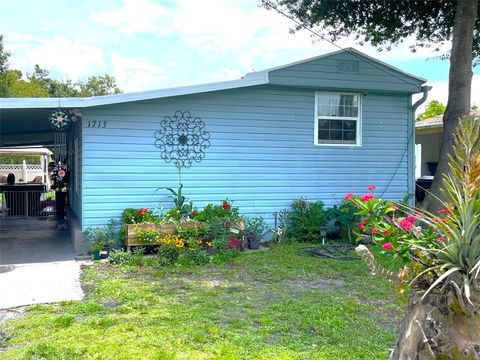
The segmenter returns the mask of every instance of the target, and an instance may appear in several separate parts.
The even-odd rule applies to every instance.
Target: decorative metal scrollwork
[[[210,145],[210,135],[205,129],[205,123],[198,117],[193,118],[189,112],[176,111],[173,116],[165,116],[160,123],[160,130],[155,132],[155,146],[159,148],[161,152],[161,158],[168,163],[174,163],[178,168],[186,167],[190,167],[194,161],[199,162],[205,158],[205,151]]]

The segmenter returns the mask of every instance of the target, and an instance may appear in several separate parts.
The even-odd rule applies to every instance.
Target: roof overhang
[[[184,95],[232,89],[267,84],[268,78],[259,73],[259,76],[252,76],[246,77],[236,80],[221,82],[180,87],[149,91],[111,95],[91,97],[69,98],[0,98],[0,109],[24,109],[65,108],[83,108],[113,104],[156,99]]]

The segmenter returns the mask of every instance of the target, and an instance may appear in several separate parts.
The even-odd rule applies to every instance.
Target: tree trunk
[[[473,37],[474,27],[477,14],[477,9],[479,0],[457,0],[453,31],[451,55],[450,54],[449,88],[448,100],[446,110],[443,119],[443,136],[438,165],[432,187],[422,205],[426,209],[434,213],[442,207],[438,198],[443,198],[440,191],[443,181],[443,174],[449,173],[448,158],[448,154],[452,154],[453,150],[453,135],[461,118],[470,114],[471,83],[472,81],[472,59]]]
[[[454,290],[441,295],[430,293],[421,301],[422,293],[413,293],[409,302],[406,314],[399,327],[395,347],[390,356],[390,360],[419,360],[442,359],[455,360],[459,359],[472,360],[480,360],[480,315],[477,311],[468,316],[461,311],[457,297]]]

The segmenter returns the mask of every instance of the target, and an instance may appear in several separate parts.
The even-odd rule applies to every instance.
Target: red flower
[[[148,213],[149,211],[149,210],[145,208],[146,209],[143,209],[144,214]]]
[[[390,231],[386,230],[383,234],[385,236],[389,236],[391,234]]]
[[[413,222],[409,221],[409,218],[408,218],[400,221],[399,226],[405,230],[406,231],[411,231],[414,226],[414,224],[415,218]]]
[[[442,214],[444,214],[448,216],[454,215],[453,214],[453,212],[449,209],[444,208],[446,209],[441,209],[439,212]]]
[[[227,203],[223,203],[222,208],[226,211],[230,210],[231,209],[231,205]]]
[[[377,187],[373,185],[368,187],[368,191],[374,191],[378,188]]]
[[[141,216],[143,215],[143,209],[139,209],[138,211],[138,215]]]
[[[195,210],[193,210],[191,215],[193,216],[191,217],[195,217],[197,215],[197,211]]]
[[[364,195],[361,199],[362,203],[363,201],[364,203],[374,199],[374,195],[371,193]]]
[[[382,248],[384,249],[382,250],[388,251],[393,250],[393,246],[391,242],[389,242],[384,244],[383,244]]]
[[[373,228],[371,231],[371,235],[374,235],[378,233],[378,229],[377,228]]]
[[[355,195],[353,193],[349,193],[345,195],[344,200],[347,200],[353,197]]]
[[[444,237],[439,237],[438,240],[438,242],[443,243],[444,243],[445,239]]]
[[[229,249],[232,249],[240,251],[241,249],[241,245],[240,241],[236,238],[233,237],[228,239],[229,241],[226,246],[228,250]]]
[[[61,171],[58,171],[58,176],[60,177],[64,177],[66,174],[67,173],[63,170],[59,170]]]
[[[359,227],[362,231],[364,229],[367,224],[367,222],[365,221],[363,221],[359,223]]]

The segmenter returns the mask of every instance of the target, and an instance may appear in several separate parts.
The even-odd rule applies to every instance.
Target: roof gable
[[[354,49],[350,48],[312,58],[264,71],[268,74],[270,84],[301,86],[317,88],[364,90],[371,90],[416,93],[421,91],[421,87],[426,81],[425,79],[409,74],[360,52]]]

